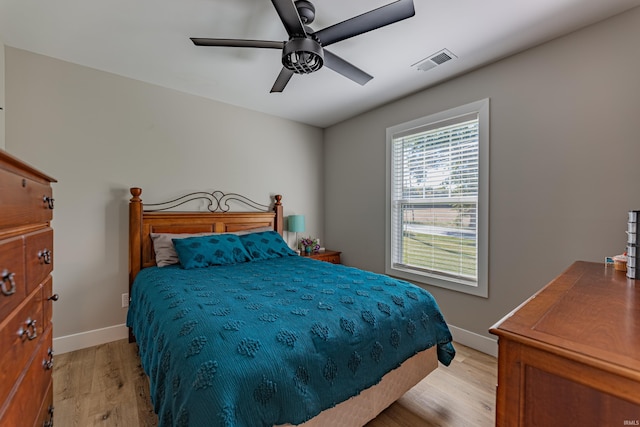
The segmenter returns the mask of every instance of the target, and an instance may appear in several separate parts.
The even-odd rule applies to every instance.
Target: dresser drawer
[[[303,252],[299,255],[302,257],[306,257],[317,260],[330,263],[337,264],[341,264],[341,252],[339,251],[330,250],[326,249],[326,250],[320,252],[316,252],[308,253]]]
[[[22,305],[8,318],[1,323],[0,336],[0,367],[0,383],[4,386],[0,388],[0,402],[4,402],[11,389],[10,385],[15,383],[40,342],[44,324],[43,319],[42,290],[40,286],[36,291],[29,295]],[[0,422],[0,426],[6,425]]]
[[[49,222],[52,218],[52,210],[54,206],[52,199],[52,190],[50,184],[43,184],[0,168],[0,228],[5,228],[37,223]],[[51,199],[51,204],[46,198]]]
[[[50,227],[45,229],[25,235],[25,254],[27,293],[31,292],[36,287],[52,272],[53,266],[53,231]]]
[[[14,309],[24,300],[26,293],[24,262],[24,250],[22,236],[17,238],[9,239],[0,241],[0,277],[2,288],[0,291],[0,324],[7,316]]]
[[[321,258],[317,258],[325,262],[336,264],[340,264],[341,262],[340,256],[339,254],[337,255],[329,255]]]
[[[52,341],[51,328],[48,328],[44,336],[39,341],[39,345],[33,358],[32,358],[24,376],[20,379],[20,385],[9,405],[5,407],[4,413],[0,415],[0,426],[33,426],[37,418],[40,416],[39,411],[42,402],[46,397],[50,387],[52,376],[52,370],[47,364],[50,360],[49,352],[52,346]]]
[[[50,381],[45,397],[40,408],[39,415],[34,424],[34,427],[38,427],[53,426],[53,418],[54,413],[53,400],[53,385],[52,381]]]

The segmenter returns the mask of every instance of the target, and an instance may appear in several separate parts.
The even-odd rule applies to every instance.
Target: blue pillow
[[[253,260],[258,260],[267,259],[290,256],[297,256],[297,253],[292,250],[285,242],[280,234],[274,231],[265,231],[267,232],[252,233],[239,236],[242,243],[251,256]]]
[[[172,239],[181,265],[186,269],[191,269],[219,265],[226,265],[250,261],[251,257],[239,239],[239,236],[231,234],[218,234],[216,235],[211,235],[192,237],[181,239]]]

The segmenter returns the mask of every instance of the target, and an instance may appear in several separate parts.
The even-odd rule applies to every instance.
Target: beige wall
[[[322,235],[322,141],[322,129],[277,118],[76,65],[6,46],[6,98],[11,107],[7,112],[6,150],[49,174],[59,181],[54,187],[56,206],[54,213],[55,249],[54,289],[61,297],[54,307],[55,337],[62,337],[125,323],[126,309],[121,308],[121,296],[128,288],[127,203],[129,186],[140,186],[143,190],[142,198],[148,202],[161,201],[188,191],[219,190],[244,194],[259,202],[268,203],[270,194],[282,193],[286,214],[306,214],[308,233]]]
[[[489,338],[488,328],[576,260],[602,261],[604,257],[625,251],[627,210],[640,208],[640,128],[640,57],[637,53],[640,36],[640,7],[626,13],[354,118],[325,130],[325,237],[327,246],[342,250],[345,263],[379,272],[384,272],[385,247],[385,129],[390,126],[485,98],[491,99],[490,184],[489,298],[485,299],[427,286],[437,299],[448,321],[455,326]]]

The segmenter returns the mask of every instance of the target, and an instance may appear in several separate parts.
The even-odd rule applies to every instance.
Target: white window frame
[[[478,101],[387,128],[386,133],[386,224],[385,269],[386,274],[414,282],[436,286],[482,297],[488,298],[488,256],[489,250],[488,239],[489,215],[489,98]],[[467,281],[456,278],[452,278],[412,268],[395,266],[393,262],[392,243],[392,184],[393,139],[395,135],[406,134],[412,131],[419,132],[427,128],[437,127],[439,122],[448,123],[457,118],[474,113],[478,114],[479,127],[478,176],[477,237],[477,281]]]

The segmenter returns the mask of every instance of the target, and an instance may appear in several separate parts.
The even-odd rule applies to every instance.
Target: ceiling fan
[[[413,0],[399,0],[317,31],[312,30],[308,25],[312,23],[315,17],[315,8],[311,2],[306,0],[271,0],[289,36],[289,41],[275,41],[209,38],[190,38],[196,46],[248,47],[257,48],[281,49],[283,67],[270,92],[282,92],[294,74],[307,74],[319,70],[323,65],[363,86],[374,77],[323,48],[332,44],[399,21],[415,15]]]

